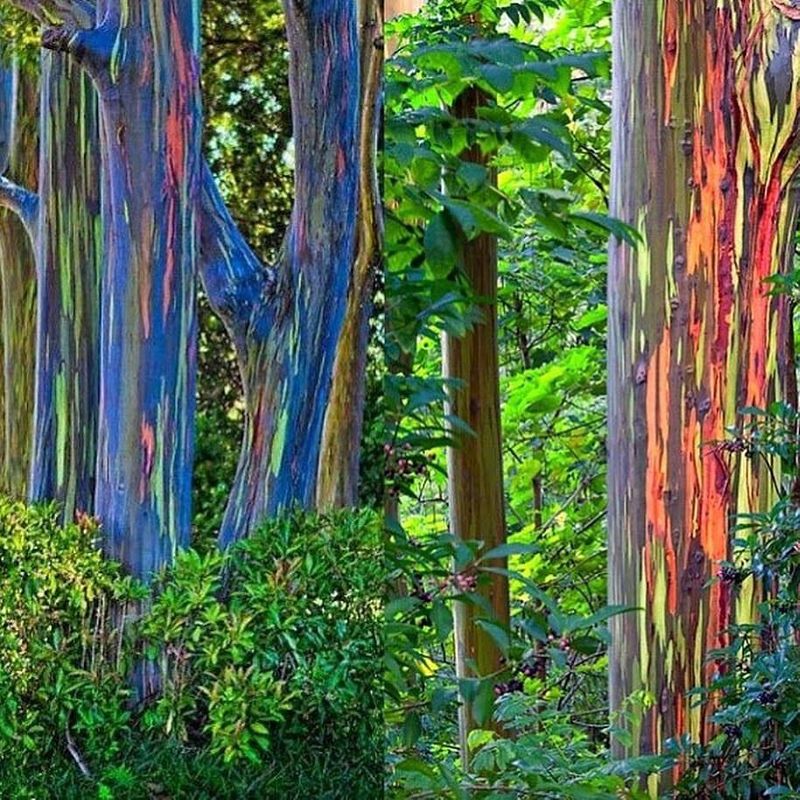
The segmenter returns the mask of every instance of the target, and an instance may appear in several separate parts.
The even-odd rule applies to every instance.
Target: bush
[[[0,797],[84,797],[135,798],[153,797],[368,798],[379,796],[382,778],[381,643],[378,609],[382,569],[380,524],[373,513],[345,513],[324,517],[296,514],[271,522],[228,554],[187,552],[156,582],[150,612],[122,638],[112,623],[120,603],[143,598],[145,592],[96,550],[97,526],[89,520],[59,528],[56,510],[0,501],[0,693]],[[134,705],[127,684],[135,652],[152,657],[161,674],[163,693],[157,700]]]

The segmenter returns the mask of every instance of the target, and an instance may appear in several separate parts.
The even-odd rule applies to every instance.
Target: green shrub
[[[119,566],[105,561],[96,547],[97,526],[89,519],[60,528],[57,509],[51,506],[27,508],[24,504],[0,498],[0,695],[0,768],[11,758],[22,763],[61,744],[67,736],[81,738],[90,749],[115,740],[115,734],[127,726],[130,715],[127,709],[128,690],[124,679],[125,661],[116,632],[109,623],[111,605],[142,594],[130,579],[123,578]]]
[[[160,657],[166,683],[163,697],[144,717],[146,727],[190,741],[197,735],[226,761],[247,760],[255,763],[288,747],[295,738],[309,746],[327,747],[334,740],[352,740],[355,758],[362,759],[367,751],[381,763],[374,741],[380,738],[381,675],[381,645],[378,600],[382,576],[380,529],[375,515],[368,512],[324,518],[294,515],[272,523],[226,555],[184,553],[167,577],[142,630],[154,657]]]
[[[95,545],[99,530],[90,519],[60,528],[55,510],[0,501],[0,798],[40,798],[259,797],[371,798],[379,796],[382,779],[381,642],[378,608],[382,569],[380,524],[375,514],[355,512],[322,517],[294,514],[268,524],[228,554],[187,552],[155,583],[149,612],[122,637],[113,624],[120,603],[140,599],[147,593],[101,556]],[[135,705],[126,684],[135,653],[146,653],[160,668],[163,692],[157,700]]]

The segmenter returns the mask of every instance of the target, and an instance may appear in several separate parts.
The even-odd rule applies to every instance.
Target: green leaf
[[[505,543],[490,550],[481,556],[481,561],[506,558],[513,555],[524,555],[537,554],[542,552],[541,546],[534,544],[512,543]]]
[[[419,739],[422,733],[422,725],[420,715],[415,712],[411,712],[406,717],[404,722],[402,734],[403,742],[406,747],[413,747]]]
[[[479,726],[483,726],[487,724],[491,721],[495,700],[494,689],[494,680],[485,678],[480,680],[478,689],[472,704],[472,711],[474,719]]]
[[[503,655],[507,655],[510,647],[510,638],[508,632],[505,627],[495,622],[485,619],[476,619],[475,625],[485,631],[493,640]]]
[[[445,212],[439,212],[432,219],[427,226],[424,236],[424,244],[426,259],[434,275],[441,277],[447,275],[456,264],[459,250],[458,238]]]
[[[621,221],[603,214],[592,212],[575,212],[569,216],[575,224],[586,229],[610,233],[618,239],[632,246],[638,245],[641,241],[641,236],[634,228]]]
[[[507,66],[498,64],[485,64],[478,69],[481,76],[492,89],[501,94],[508,92],[514,87],[514,73],[512,69]]]
[[[459,179],[466,185],[469,190],[474,191],[485,185],[489,174],[487,168],[482,165],[471,162],[464,162],[458,168],[456,174]]]

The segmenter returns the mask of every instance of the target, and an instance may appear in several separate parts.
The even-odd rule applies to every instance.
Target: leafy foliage
[[[120,639],[116,622],[123,602],[141,600],[145,593],[96,550],[97,527],[90,519],[59,529],[56,510],[1,501],[0,506],[0,607],[4,620],[0,675],[0,772],[4,797],[72,797],[93,789],[99,797],[151,797],[158,785],[170,796],[225,797],[374,797],[381,783],[381,734],[380,633],[376,592],[382,569],[380,528],[374,515],[367,512],[320,518],[296,514],[273,522],[227,555],[187,551],[159,581],[157,598],[128,639]],[[158,665],[163,691],[159,698],[136,704],[130,695],[127,678],[143,652]]]

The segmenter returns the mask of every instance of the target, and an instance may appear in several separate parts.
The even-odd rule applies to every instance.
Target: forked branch
[[[38,212],[39,202],[37,194],[18,185],[4,177],[0,177],[0,206],[9,210],[16,214],[24,225],[33,246],[36,247]]]

